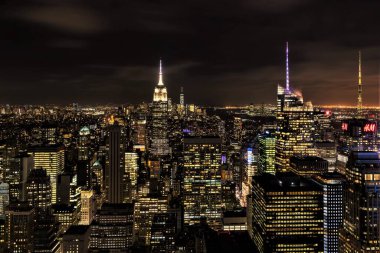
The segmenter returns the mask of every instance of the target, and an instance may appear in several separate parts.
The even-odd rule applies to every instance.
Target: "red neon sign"
[[[343,131],[347,131],[348,129],[348,123],[342,123],[342,126],[341,127]]]
[[[363,131],[366,132],[375,132],[376,128],[376,123],[368,123],[364,126]]]

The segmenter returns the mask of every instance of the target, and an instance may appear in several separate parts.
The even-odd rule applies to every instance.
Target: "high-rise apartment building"
[[[185,137],[183,154],[184,164],[183,194],[184,216],[184,224],[187,225],[199,224],[202,218],[206,218],[208,225],[212,228],[217,229],[221,228],[222,205],[221,186],[221,140],[217,137]]]

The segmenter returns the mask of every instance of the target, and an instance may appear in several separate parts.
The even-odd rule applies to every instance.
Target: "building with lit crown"
[[[314,146],[314,133],[315,127],[313,106],[311,102],[304,103],[303,98],[301,93],[290,88],[289,83],[288,51],[288,47],[287,45],[286,56],[286,74],[286,88],[278,85],[277,92],[277,114],[276,116],[277,120],[276,143],[276,165],[277,171],[289,171],[290,167],[289,158],[295,155],[305,156],[306,155],[310,156],[317,155]]]
[[[150,149],[149,149],[152,154],[157,156],[168,155],[170,151],[168,136],[168,99],[167,90],[163,82],[162,64],[160,60],[159,80],[154,90],[153,101],[151,106],[150,125]]]

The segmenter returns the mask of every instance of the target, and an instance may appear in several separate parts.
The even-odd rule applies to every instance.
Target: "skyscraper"
[[[96,210],[96,206],[94,192],[91,190],[82,190],[81,193],[81,208],[80,213],[81,211],[80,220],[80,225],[90,225],[95,216]]]
[[[50,179],[45,170],[41,168],[37,169],[33,169],[28,176],[27,185],[26,184],[27,194],[27,200],[30,206],[35,208],[38,215],[45,215],[50,214],[51,210],[52,202],[52,191],[51,186]]]
[[[108,165],[106,169],[106,185],[107,199],[109,203],[123,203],[123,175],[124,170],[122,160],[123,162],[122,155],[122,146],[121,128],[117,123],[110,126],[109,129],[109,142]]]
[[[151,123],[150,146],[150,151],[153,155],[160,156],[169,154],[170,152],[168,136],[168,101],[167,90],[163,82],[162,63],[160,59],[159,77],[159,81],[154,90],[153,101],[151,108]]]
[[[344,208],[344,213],[343,228],[340,235],[341,252],[346,253],[353,252],[357,253],[366,252],[371,252],[375,253],[380,251],[380,200],[380,157],[378,152],[361,152],[355,151],[350,154],[347,164],[346,173],[346,179],[347,179],[344,196],[345,197]]]
[[[55,204],[57,201],[57,181],[58,177],[64,170],[64,163],[65,159],[64,158],[65,154],[64,152],[64,148],[60,146],[38,146],[36,147],[32,147],[28,149],[28,153],[33,156],[35,168],[42,168],[46,170],[47,174],[50,178],[51,187],[52,191],[52,204]]]
[[[35,212],[34,208],[25,203],[18,203],[16,204],[12,204],[6,208],[5,215],[6,213],[6,238],[7,248],[12,252],[33,252],[33,233],[35,225]]]
[[[335,253],[339,253],[339,231],[343,223],[343,193],[345,180],[343,176],[336,172],[331,173],[327,173],[317,176],[313,179],[323,188],[323,220],[324,252]]]
[[[135,198],[135,197],[137,190],[138,167],[138,154],[133,152],[125,152],[124,154],[125,162],[124,160],[125,165],[124,178],[124,202],[127,203],[131,203]]]
[[[276,146],[276,167],[278,171],[289,171],[290,167],[289,160],[292,155],[309,155],[311,156],[316,154],[314,146],[314,119],[313,106],[310,102],[304,103],[302,94],[291,89],[289,85],[288,44],[286,50],[286,87],[284,88],[278,84],[277,95],[277,117]]]
[[[314,182],[308,179],[300,177],[291,172],[273,174],[265,173],[259,176],[254,176],[252,184],[252,201],[250,209],[251,214],[248,220],[252,220],[251,233],[254,241],[260,253],[275,252],[323,252],[323,192],[320,186]]]
[[[258,170],[259,174],[265,173],[269,173],[274,174],[275,172],[275,145],[276,141],[275,136],[275,132],[272,130],[264,130],[264,132],[258,135],[259,148]]]
[[[131,247],[133,242],[134,206],[133,204],[111,204],[105,203],[97,212],[94,222],[91,225],[91,232],[90,247],[93,251],[104,252],[102,251],[121,252],[126,252]]]
[[[221,192],[221,140],[217,137],[185,137],[184,142],[184,149],[183,153],[184,161],[183,203],[184,205],[184,224],[187,225],[199,224],[202,218],[206,218],[208,225],[212,228],[217,229],[221,228],[222,205]]]
[[[9,184],[7,183],[2,182],[1,184],[0,182],[0,219],[4,219],[5,215],[5,208],[8,206],[9,202]]]

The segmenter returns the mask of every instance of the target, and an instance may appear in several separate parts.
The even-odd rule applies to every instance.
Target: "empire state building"
[[[170,153],[168,137],[168,103],[167,90],[163,82],[162,63],[160,59],[159,76],[159,80],[154,90],[152,107],[151,108],[151,134],[150,151],[153,155],[160,156],[168,155]]]

